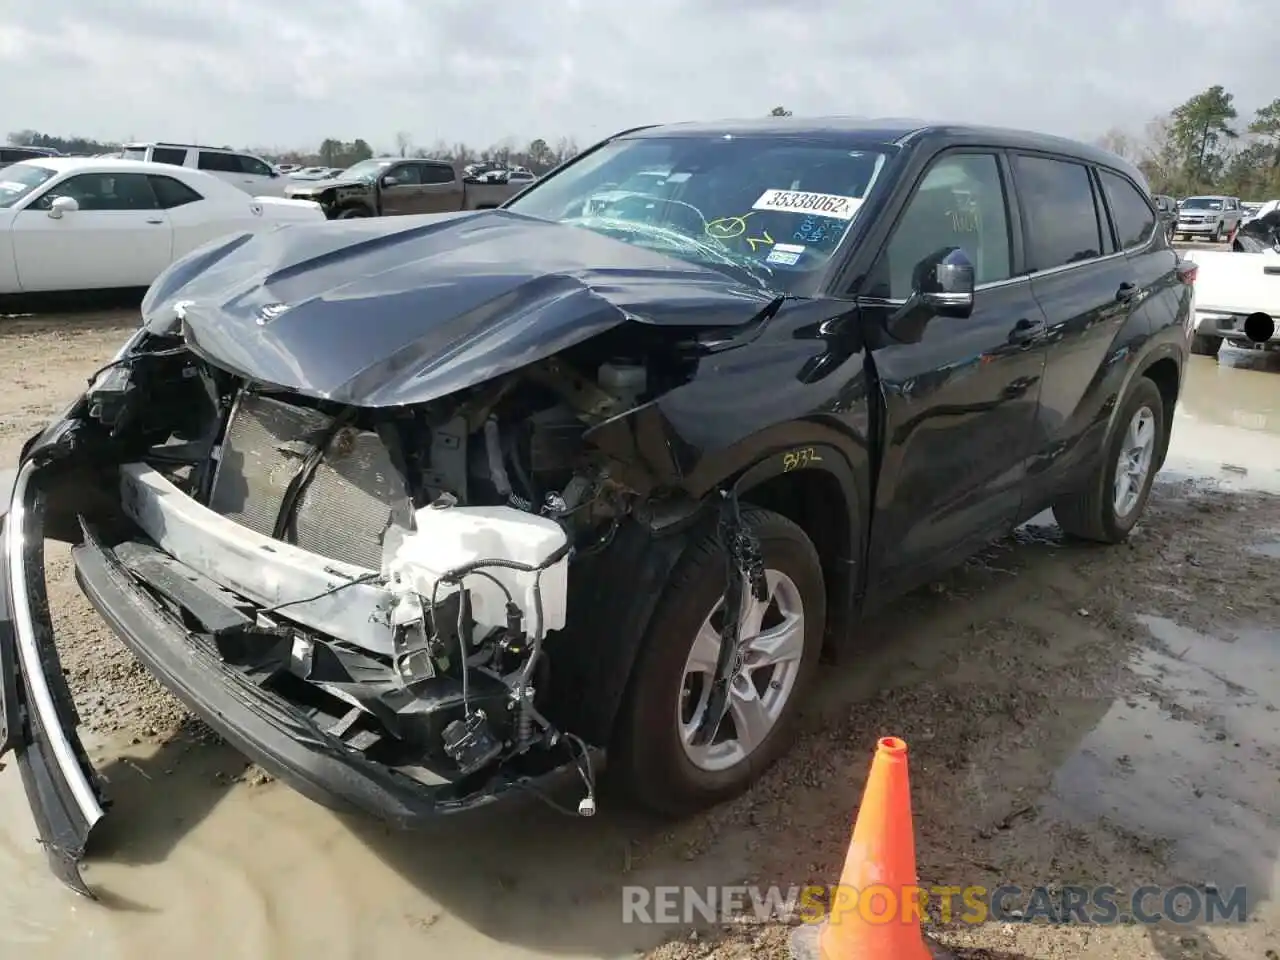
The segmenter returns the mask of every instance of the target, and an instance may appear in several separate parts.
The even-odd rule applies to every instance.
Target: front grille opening
[[[333,413],[270,396],[242,391],[230,414],[208,502],[209,508],[262,535],[275,536],[293,479],[306,468],[320,447],[324,452],[295,501],[282,539],[326,558],[373,570],[381,570],[384,535],[395,517],[411,508],[405,483],[381,437],[376,432],[339,422]]]

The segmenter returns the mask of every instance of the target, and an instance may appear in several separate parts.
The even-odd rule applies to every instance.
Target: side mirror
[[[388,175],[382,178],[381,182],[383,187],[393,187],[399,184],[399,180],[393,176]]]
[[[904,343],[920,342],[927,324],[937,316],[965,319],[971,315],[974,305],[976,271],[973,264],[964,251],[956,247],[947,247],[939,250],[920,261],[913,271],[913,292],[907,300],[888,320],[888,331],[895,340]]]
[[[60,196],[53,199],[48,210],[48,216],[53,219],[61,219],[65,213],[74,212],[79,209],[78,202],[73,197],[65,196]]]

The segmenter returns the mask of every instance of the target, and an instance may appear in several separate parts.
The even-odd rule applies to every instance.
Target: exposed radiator
[[[378,434],[344,426],[329,441],[319,465],[297,499],[292,520],[284,539],[319,555],[376,570],[381,569],[384,535],[394,516],[408,501],[405,486]],[[257,532],[272,536],[289,485],[308,457],[333,427],[333,418],[317,410],[242,391],[230,416],[208,504],[211,509]]]

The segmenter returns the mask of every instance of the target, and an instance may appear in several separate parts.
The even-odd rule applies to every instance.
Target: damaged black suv
[[[639,802],[678,815],[738,793],[783,753],[817,672],[856,636],[855,618],[929,579],[1048,506],[1069,535],[1118,543],[1136,523],[1165,453],[1187,352],[1194,270],[1170,249],[1141,174],[1116,157],[1070,141],[995,129],[772,118],[761,122],[651,127],[618,134],[559,168],[499,210],[296,226],[217,240],[172,265],[146,294],[139,330],[58,420],[25,445],[4,521],[0,618],[0,747],[15,750],[51,865],[67,883],[88,894],[76,865],[108,799],[79,742],[71,693],[58,664],[42,573],[46,538],[71,542],[81,588],[141,662],[223,736],[272,773],[319,801],[408,826],[578,767],[592,813],[596,752]]]

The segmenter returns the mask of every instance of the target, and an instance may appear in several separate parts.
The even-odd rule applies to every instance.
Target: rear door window
[[[238,157],[234,155],[207,151],[201,151],[199,155],[198,164],[199,169],[212,172],[239,173],[243,172]]]
[[[426,184],[439,185],[453,183],[456,178],[453,168],[442,164],[425,164],[422,168],[422,182]]]
[[[1082,163],[1054,158],[1019,154],[1014,156],[1014,166],[1020,200],[1028,233],[1027,242],[1031,270],[1041,271],[1094,259],[1102,256],[1103,242],[1098,210],[1088,168]]]
[[[1121,248],[1128,249],[1145,243],[1151,236],[1156,224],[1156,216],[1143,194],[1126,178],[1106,170],[1099,172]]]

